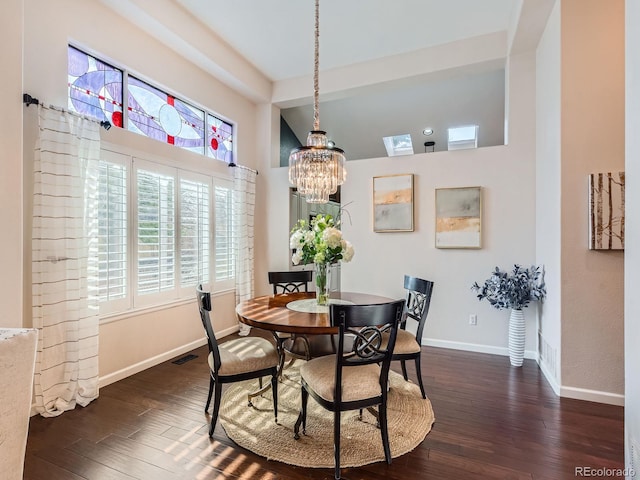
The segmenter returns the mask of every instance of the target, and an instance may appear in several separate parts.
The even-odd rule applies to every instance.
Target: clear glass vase
[[[331,265],[326,263],[316,263],[315,266],[316,300],[318,305],[328,305],[329,303]]]

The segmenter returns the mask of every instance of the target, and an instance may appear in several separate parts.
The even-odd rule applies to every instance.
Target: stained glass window
[[[122,112],[122,97],[123,75],[122,71],[107,64],[69,45],[68,50],[68,108],[74,112],[95,118],[101,121],[106,120],[115,126],[122,127],[123,123]]]
[[[214,116],[209,114],[207,118],[207,156],[230,163],[233,161],[232,155],[233,149],[233,126]]]
[[[129,130],[200,154],[204,154],[204,112],[134,77],[129,76],[128,87],[128,100]]]
[[[100,120],[107,120],[113,125],[120,127],[124,126],[123,109],[127,111],[127,130],[203,155],[229,163],[233,163],[233,126],[229,123],[149,84],[130,75],[125,76],[122,71],[72,46],[68,46],[68,89],[70,110]],[[123,84],[126,78],[128,95],[125,103],[123,97]]]

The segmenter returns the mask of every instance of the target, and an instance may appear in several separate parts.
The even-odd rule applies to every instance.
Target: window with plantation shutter
[[[135,76],[122,66],[116,66],[68,44],[68,106],[71,111],[109,122],[113,125],[181,148],[135,147],[127,141],[122,144],[102,143],[98,185],[98,215],[99,229],[98,248],[100,313],[105,319],[139,309],[193,300],[195,285],[207,283],[214,293],[233,289],[235,277],[235,245],[232,226],[233,183],[228,172],[217,163],[208,161],[206,157],[233,163],[235,135],[234,123],[202,106],[181,99],[181,95],[167,91]],[[160,157],[152,157],[151,151],[168,153]]]
[[[218,283],[233,279],[235,276],[235,254],[234,250],[235,246],[233,237],[232,220],[232,201],[233,191],[229,183],[229,186],[215,185],[215,279]]]
[[[108,150],[103,150],[100,164],[99,187],[99,291],[101,315],[109,316],[137,309],[191,299],[196,284],[208,284],[213,291],[220,291],[234,288],[235,270],[235,252],[232,225],[233,182],[224,178],[181,169]]]
[[[180,183],[180,284],[181,288],[190,288],[200,283],[209,283],[210,239],[210,222],[209,218],[210,204],[210,183],[181,178]]]
[[[143,295],[152,294],[175,289],[175,215],[176,211],[175,198],[175,179],[173,175],[139,169],[136,171],[137,205],[137,295]]]
[[[99,277],[98,294],[101,302],[110,304],[112,308],[105,308],[104,312],[114,309],[122,309],[127,307],[128,287],[127,277],[128,267],[128,227],[127,223],[128,215],[127,188],[127,165],[124,161],[127,157],[110,152],[103,152],[102,159],[100,163],[98,193],[98,223],[99,227],[98,244]]]

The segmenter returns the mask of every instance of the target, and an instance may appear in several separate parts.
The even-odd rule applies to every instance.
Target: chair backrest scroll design
[[[312,279],[312,272],[309,270],[301,270],[297,271],[268,272],[269,283],[273,285],[273,294],[294,293],[303,291],[308,293],[308,284]]]
[[[405,305],[405,299],[382,304],[362,305],[348,305],[336,304],[330,305],[330,318],[332,326],[339,326],[338,350],[336,365],[336,384],[335,401],[339,403],[341,396],[342,368],[357,365],[380,364],[381,368],[380,381],[382,395],[386,397],[386,388],[390,364],[397,333],[397,329],[402,317]],[[352,345],[345,347],[345,337],[353,337]],[[382,340],[384,332],[389,332],[387,343]]]
[[[429,310],[434,282],[415,277],[404,275],[404,287],[407,292],[406,299],[406,306],[403,318],[401,324],[401,328],[405,328],[407,319],[411,319],[417,322],[416,339],[421,340],[426,322],[426,318]]]

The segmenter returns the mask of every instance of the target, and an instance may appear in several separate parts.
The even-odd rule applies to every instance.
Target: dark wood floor
[[[524,479],[547,480],[575,479],[575,467],[606,468],[623,468],[623,408],[556,397],[533,361],[526,359],[523,368],[512,368],[505,357],[425,347],[422,358],[425,386],[434,409],[436,421],[426,440],[413,451],[395,459],[390,467],[383,462],[342,471],[346,479],[401,479]],[[306,469],[266,460],[235,445],[218,424],[213,441],[207,435],[207,417],[203,411],[208,389],[208,368],[206,362],[206,348],[193,351],[199,357],[181,365],[167,362],[101,389],[99,398],[87,407],[68,412],[57,418],[31,417],[24,478],[29,480],[88,479],[104,480],[131,479],[159,480],[164,479],[330,479],[334,473],[329,469]]]

